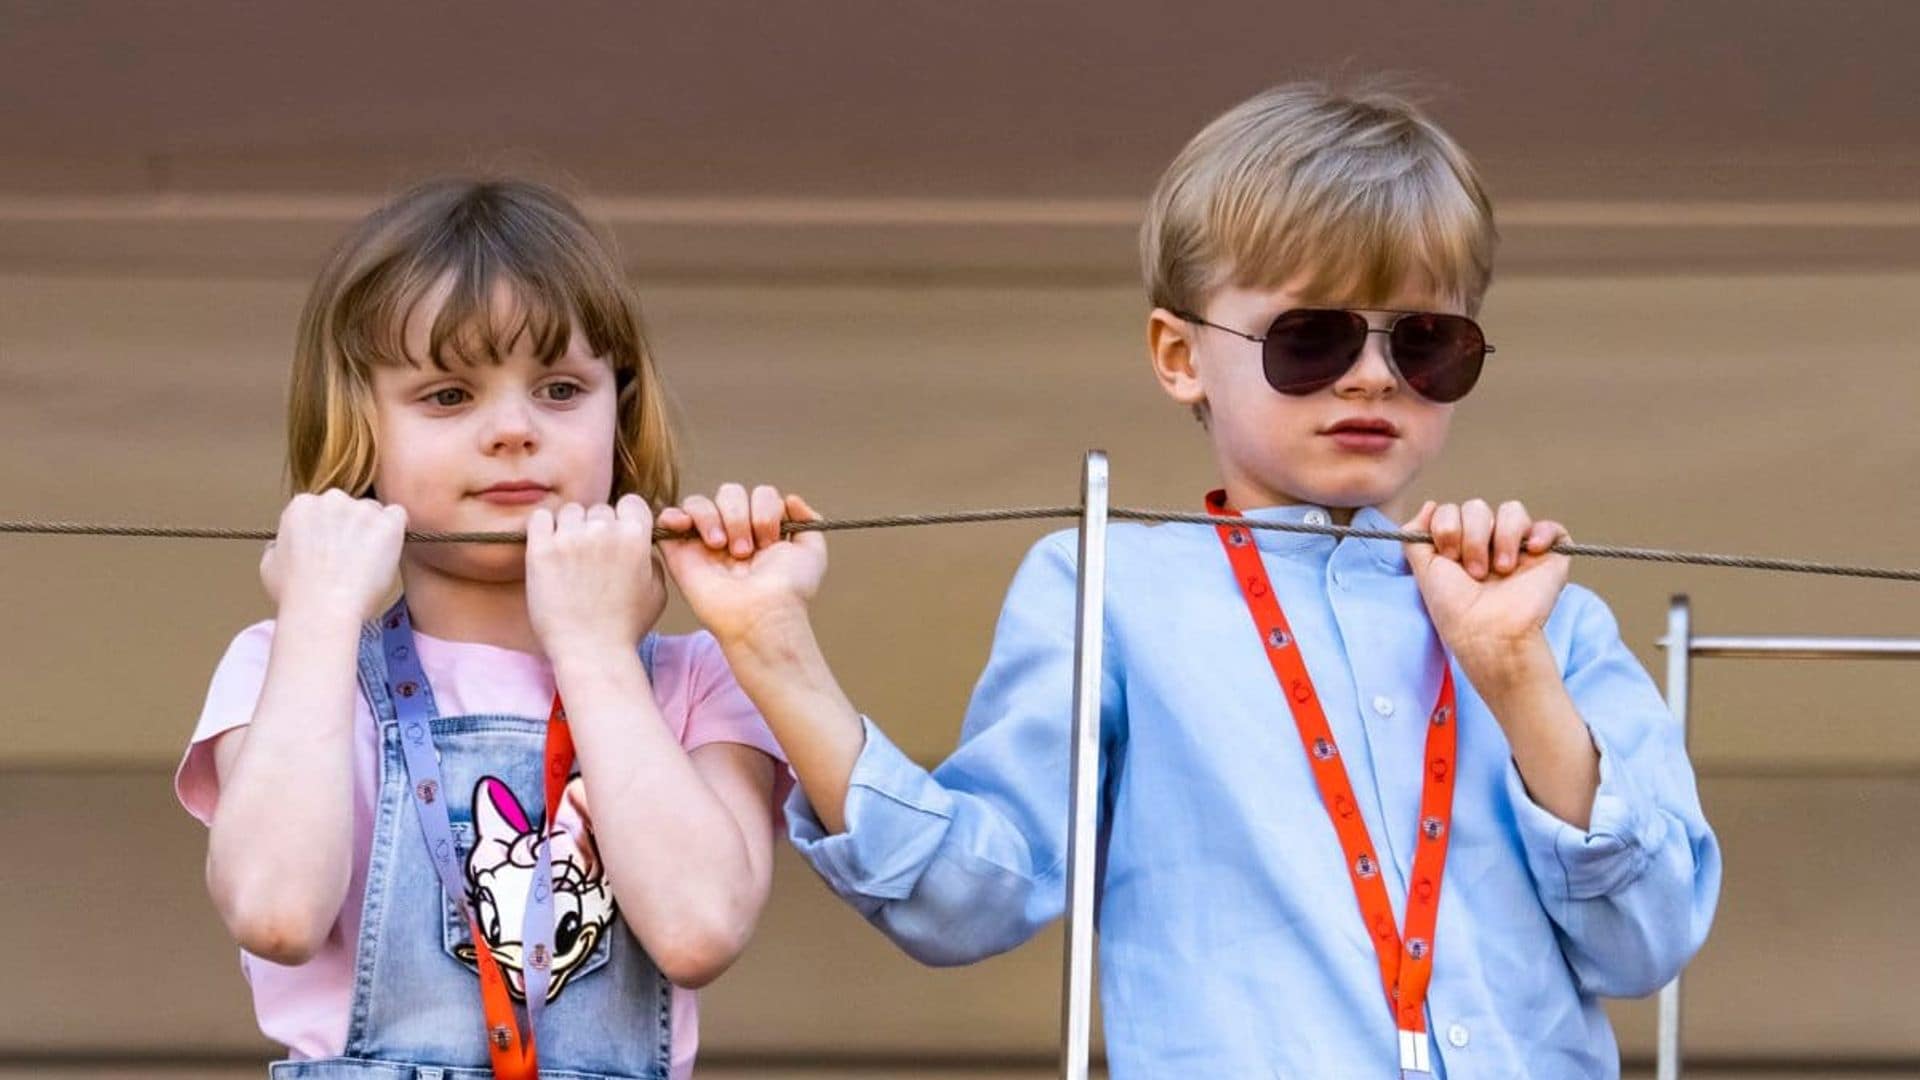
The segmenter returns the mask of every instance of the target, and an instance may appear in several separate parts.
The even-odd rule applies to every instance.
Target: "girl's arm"
[[[210,826],[206,874],[209,892],[227,930],[247,952],[281,964],[303,964],[325,940],[345,899],[351,875],[351,727],[355,710],[354,672],[359,630],[391,586],[405,529],[405,510],[333,492],[295,497],[282,515],[277,541],[262,560],[262,577],[279,610],[265,678],[250,724],[218,736],[213,748],[220,795]]]
[[[529,612],[554,669],[578,750],[596,840],[624,920],[668,979],[685,988],[703,986],[725,971],[745,948],[771,888],[774,767],[767,755],[750,747],[716,742],[685,753],[661,717],[634,645],[659,613],[665,592],[651,557],[652,517],[643,500],[627,495],[617,507],[563,508],[557,517],[537,511],[528,524],[527,579]]]

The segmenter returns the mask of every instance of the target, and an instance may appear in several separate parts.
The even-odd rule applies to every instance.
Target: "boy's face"
[[[1370,333],[1359,359],[1331,386],[1302,397],[1279,393],[1265,379],[1260,344],[1216,328],[1195,324],[1160,308],[1152,314],[1149,330],[1154,364],[1163,389],[1178,402],[1204,408],[1215,459],[1230,499],[1239,508],[1305,503],[1341,510],[1391,503],[1443,447],[1454,407],[1426,400],[1410,389],[1387,362],[1387,335]],[[1282,289],[1218,289],[1198,314],[1208,322],[1263,337],[1276,316],[1290,309],[1346,306]],[[1394,311],[1465,313],[1456,303],[1416,290],[1402,290],[1377,309],[1364,311],[1371,327],[1387,327]],[[1343,524],[1350,512],[1336,515]]]

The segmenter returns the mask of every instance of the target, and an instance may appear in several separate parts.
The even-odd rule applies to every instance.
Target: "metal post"
[[[1096,882],[1095,868],[1100,750],[1106,544],[1109,499],[1108,462],[1103,451],[1094,450],[1085,455],[1079,545],[1066,892],[1066,951],[1063,972],[1061,1074],[1063,1080],[1086,1080],[1090,1068],[1093,983],[1093,943]]]
[[[1667,651],[1666,693],[1669,709],[1680,726],[1684,745],[1690,745],[1690,672],[1695,643],[1691,633],[1690,601],[1686,595],[1676,595],[1671,598],[1667,636],[1664,645]],[[1679,1080],[1682,1068],[1681,1005],[1683,972],[1659,992],[1656,1064],[1656,1080]]]
[[[1675,595],[1671,602],[1667,635],[1658,644],[1667,651],[1667,702],[1682,730],[1683,742],[1690,743],[1689,692],[1691,661],[1696,657],[1763,659],[1920,659],[1920,638],[1758,635],[1740,636],[1693,636],[1689,601],[1685,595]],[[1656,1069],[1656,1080],[1679,1080],[1682,1072],[1681,1001],[1683,975],[1675,977],[1659,994]]]

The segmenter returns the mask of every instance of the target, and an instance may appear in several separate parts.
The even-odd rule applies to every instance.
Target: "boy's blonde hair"
[[[1201,130],[1170,164],[1152,195],[1140,238],[1143,269],[1153,305],[1182,313],[1200,313],[1213,291],[1224,286],[1260,289],[1296,285],[1317,301],[1379,306],[1401,287],[1426,287],[1476,312],[1490,282],[1496,235],[1490,202],[1471,161],[1455,141],[1406,100],[1387,92],[1337,93],[1322,85],[1300,83],[1270,89],[1224,113]]]
[[[360,496],[371,491],[378,451],[373,426],[372,373],[374,366],[498,362],[525,336],[543,363],[564,355],[575,332],[614,369],[618,393],[613,495],[639,493],[657,508],[678,498],[678,462],[660,382],[645,337],[636,300],[608,241],[560,194],[539,184],[510,180],[441,179],[418,186],[372,214],[336,247],[311,290],[299,325],[288,410],[288,474],[295,492],[316,492],[335,487]],[[408,356],[403,339],[410,312],[431,292],[443,286],[449,291],[431,329],[428,356]],[[501,311],[497,302],[503,287],[513,300],[511,313]]]

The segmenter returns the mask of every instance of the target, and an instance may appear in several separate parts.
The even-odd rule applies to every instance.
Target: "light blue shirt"
[[[1337,838],[1316,790],[1295,726],[1214,531],[1201,525],[1115,525],[1110,532],[1103,678],[1100,957],[1108,1058],[1114,1078],[1397,1078],[1396,1029]],[[1497,720],[1456,666],[1460,721],[1454,818],[1439,910],[1428,1012],[1435,1070],[1452,1079],[1617,1077],[1618,1049],[1598,997],[1648,995],[1677,974],[1707,936],[1722,870],[1677,725],[1599,598],[1570,585],[1547,624],[1546,636],[1601,755],[1601,787],[1586,831],[1560,821],[1529,798]],[[831,887],[912,956],[930,964],[964,964],[1017,946],[1063,912],[1077,538],[1069,531],[1040,540],[1016,574],[956,752],[929,775],[870,723],[847,798],[847,832],[828,837],[801,793],[789,802],[791,838]],[[1446,660],[1398,544],[1261,531],[1256,542],[1313,677],[1401,919],[1416,836],[1427,723]],[[1314,507],[1254,510],[1255,517],[1300,522]],[[1383,530],[1397,526],[1369,508],[1353,524]]]

